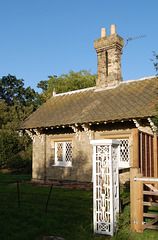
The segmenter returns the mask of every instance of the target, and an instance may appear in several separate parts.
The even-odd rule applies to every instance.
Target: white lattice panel
[[[94,182],[93,189],[93,210],[94,228],[94,232],[102,234],[113,235],[116,223],[116,217],[119,211],[119,188],[118,173],[119,151],[119,142],[115,140],[92,140],[90,144],[93,144],[93,178]]]
[[[119,167],[129,167],[130,158],[129,157],[129,139],[119,139],[120,143],[120,160]]]
[[[120,146],[116,145],[113,145],[112,148],[112,172],[113,188],[113,203],[114,219],[114,223],[113,228],[115,231],[117,222],[119,211],[119,173],[118,169],[119,165],[120,151]]]

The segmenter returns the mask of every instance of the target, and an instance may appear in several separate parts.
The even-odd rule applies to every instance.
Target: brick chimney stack
[[[121,51],[124,45],[123,40],[120,36],[116,34],[116,27],[115,25],[111,25],[111,35],[107,36],[106,35],[106,29],[104,28],[101,29],[101,38],[94,41],[94,47],[97,53],[98,75],[98,77],[96,83],[96,87],[99,88],[111,87],[116,85],[120,82],[122,81],[121,70]]]

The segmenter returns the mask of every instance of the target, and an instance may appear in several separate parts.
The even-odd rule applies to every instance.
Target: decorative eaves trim
[[[71,126],[70,126],[76,134],[79,140],[81,140],[81,131],[77,128],[79,127],[73,125]]]
[[[34,129],[35,134],[36,134],[41,141],[42,142],[43,142],[44,136],[44,135],[40,133],[38,129]]]
[[[157,128],[157,126],[152,122],[151,118],[148,118],[148,122],[150,123],[150,126],[154,134],[155,132],[156,134]]]
[[[141,127],[139,122],[137,121],[139,120],[133,119],[134,125],[135,123],[136,128],[138,128],[138,130],[141,130]]]
[[[34,143],[35,139],[34,134],[29,130],[26,129],[25,131],[33,141]]]
[[[39,136],[38,137],[41,141],[42,143],[44,139],[44,135],[40,133],[41,132],[37,129],[33,129],[27,130],[28,129],[25,130],[26,132],[33,141],[34,143],[35,141],[35,136]]]
[[[91,141],[92,134],[91,130],[90,125],[86,124],[83,124],[81,125],[84,130]]]

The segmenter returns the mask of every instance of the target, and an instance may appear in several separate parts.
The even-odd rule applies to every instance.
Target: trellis
[[[93,144],[93,223],[95,233],[105,234],[113,236],[116,229],[117,217],[119,213],[119,181],[118,166],[120,155],[119,141],[115,140],[106,139],[102,140],[92,140],[90,144]]]

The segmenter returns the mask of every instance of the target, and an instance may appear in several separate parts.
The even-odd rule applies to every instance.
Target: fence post
[[[52,183],[49,193],[48,198],[46,204],[45,214],[46,212],[47,214],[49,200],[51,195],[53,185]]]
[[[141,181],[135,181],[135,195],[134,195],[136,198],[135,212],[136,226],[135,225],[136,232],[138,232],[142,233],[143,231],[143,182]],[[138,178],[144,177],[143,176],[143,174],[140,174],[140,173],[135,176]]]
[[[138,172],[138,169],[136,168],[130,168],[130,210],[131,226],[131,230],[134,231],[135,231],[134,224],[134,206],[135,208],[134,203],[134,178]]]
[[[18,202],[18,206],[20,209],[20,195],[19,186],[19,182],[17,182],[17,190]]]
[[[131,168],[130,171],[130,197],[131,207],[130,211],[131,221],[131,230],[134,231],[139,232],[143,232],[143,224],[142,226],[143,220],[143,182],[139,181],[134,181],[134,177],[142,177],[143,175],[139,173],[139,169],[137,168]]]

